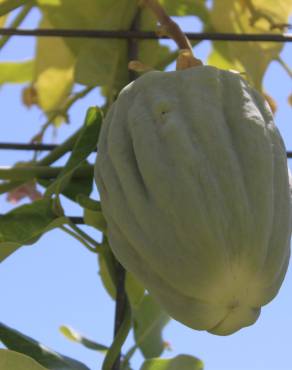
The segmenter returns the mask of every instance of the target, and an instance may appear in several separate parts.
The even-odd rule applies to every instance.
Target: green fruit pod
[[[262,96],[247,84],[238,74],[208,66],[202,66],[173,72],[148,72],[124,88],[106,116],[99,139],[95,173],[96,182],[100,193],[102,209],[107,222],[109,242],[113,252],[122,265],[139,279],[162,306],[173,318],[194,329],[205,330],[218,335],[227,335],[254,323],[260,314],[261,307],[273,299],[279,290],[287,269],[290,252],[291,218],[291,199],[286,154],[283,141],[273,121],[272,113]]]

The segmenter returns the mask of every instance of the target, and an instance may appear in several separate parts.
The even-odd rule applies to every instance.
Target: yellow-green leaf
[[[151,295],[145,295],[143,300],[137,308],[133,310],[134,330],[134,335],[136,343],[139,347],[145,358],[155,357],[160,355],[163,351],[165,347],[164,343],[162,339],[161,332],[164,327],[169,321],[169,317],[163,310],[159,304],[153,299]]]
[[[140,370],[196,370],[203,370],[203,362],[198,359],[192,356],[188,355],[179,355],[172,359],[165,359],[155,358],[147,360],[144,362]]]
[[[75,58],[74,56],[62,38],[39,38],[37,44],[36,52],[35,75],[35,85],[38,96],[38,102],[40,106],[44,111],[49,113],[60,109],[70,93],[72,89],[74,81],[73,81]],[[40,25],[41,28],[51,28],[52,26],[45,16]]]
[[[8,350],[0,349],[0,369],[3,370],[47,370],[46,368],[42,366],[37,362],[28,356],[21,354],[17,352]]]
[[[33,65],[34,67],[33,61],[29,60],[28,61],[18,62],[4,62],[0,63],[0,68],[1,72],[0,77],[0,85],[6,83],[24,83],[32,80],[33,70]]]
[[[0,27],[2,27],[6,24],[5,23],[7,16],[5,15],[1,16],[0,17]],[[3,3],[5,0],[0,0],[0,7],[2,2]]]
[[[68,339],[74,342],[82,344],[84,346],[89,349],[98,351],[102,352],[106,352],[108,349],[108,347],[102,344],[96,342],[92,340],[85,337],[70,327],[62,325],[59,329],[62,334]]]
[[[262,42],[233,42],[215,43],[215,47],[209,58],[209,63],[221,68],[226,68],[226,63],[233,69],[241,69],[241,64],[248,78],[257,89],[261,90],[263,77],[266,70],[271,61],[277,56],[283,47],[282,43]],[[213,6],[210,16],[212,28],[216,32],[247,33],[279,33],[279,29],[270,30],[270,24],[264,17],[260,18],[253,26],[251,22],[253,14],[247,6],[244,0],[214,0]],[[288,22],[288,17],[292,8],[292,0],[278,0],[276,6],[274,0],[253,0],[252,3],[261,13],[268,16],[274,23],[281,24]]]

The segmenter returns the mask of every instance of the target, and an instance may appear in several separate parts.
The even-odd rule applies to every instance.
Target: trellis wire
[[[32,143],[28,144],[22,143],[8,143],[0,142],[0,150],[11,150],[30,151],[50,151],[54,149],[60,145],[54,144],[38,144]],[[286,152],[287,158],[292,158],[292,151],[288,151]]]
[[[24,29],[4,28],[0,28],[0,35],[11,36],[24,36],[47,37],[85,38],[121,39],[153,39],[171,39],[167,36],[163,35],[159,35],[154,31],[126,30],[114,30],[70,29]],[[223,33],[203,32],[199,33],[191,32],[185,32],[185,35],[191,40],[229,41],[235,41],[244,42],[248,41],[265,42],[292,42],[292,34],[288,33],[285,34],[265,33],[258,34],[254,33],[239,34],[233,33]]]

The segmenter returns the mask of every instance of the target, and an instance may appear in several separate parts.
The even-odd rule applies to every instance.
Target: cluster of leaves
[[[37,104],[47,115],[52,122],[59,123],[67,119],[66,107],[75,82],[90,87],[101,86],[104,94],[110,104],[118,92],[128,81],[127,65],[128,61],[126,40],[117,40],[66,38],[38,38],[34,60],[18,62],[5,62],[0,65],[1,71],[0,84],[28,82],[28,86],[24,91],[24,102],[28,105]],[[30,0],[14,1],[0,0],[0,25],[18,26],[33,7],[38,7],[42,16],[38,28],[93,29],[114,30],[126,30],[130,28],[140,2],[136,0],[84,0],[81,8],[79,0]],[[191,1],[159,0],[171,16],[193,15],[201,20],[206,31],[213,32],[256,33],[276,33],[287,24],[292,8],[292,0],[279,0],[276,7],[273,1],[253,0],[214,0],[212,9],[208,9],[205,0]],[[221,68],[237,70],[245,74],[258,90],[262,90],[263,76],[270,62],[278,58],[283,45],[279,43],[251,42],[246,43],[234,42],[215,42],[207,63]],[[140,40],[138,44],[138,59],[151,68],[163,70],[177,55],[155,40]],[[140,30],[157,30],[156,20],[148,9],[142,7],[139,24]],[[25,5],[25,14],[20,18],[19,14],[7,24],[7,11],[20,5]]]
[[[55,228],[59,228],[79,241],[92,253],[98,256],[101,279],[110,296],[115,299],[117,265],[106,239],[106,224],[101,211],[100,203],[90,198],[93,187],[93,167],[88,158],[95,149],[103,115],[99,108],[92,107],[88,111],[83,126],[61,145],[40,160],[33,159],[30,163],[20,163],[9,169],[0,169],[0,195],[10,191],[10,198],[18,200],[23,194],[29,195],[33,202],[16,208],[0,218],[0,262],[22,247],[36,243],[42,235]],[[22,99],[27,106],[37,104],[49,118],[36,138],[41,141],[44,131],[51,123],[58,124],[67,117],[67,112],[72,105],[95,87],[100,86],[106,99],[105,111],[128,80],[127,65],[128,61],[127,44],[125,40],[58,38],[38,38],[34,59],[29,61],[0,63],[0,84],[11,83],[27,83]],[[122,355],[122,369],[131,370],[131,358],[138,348],[146,359],[140,370],[193,370],[202,369],[202,362],[194,357],[182,355],[170,360],[158,359],[166,346],[160,333],[170,319],[133,276],[126,272],[126,290],[128,298],[127,311],[124,324],[112,345],[101,344],[84,337],[67,327],[61,327],[62,333],[69,339],[79,343],[92,350],[104,352],[105,356],[103,370],[111,369],[114,359],[130,329],[134,331],[135,345]],[[35,6],[41,11],[40,28],[50,28],[126,30],[130,28],[139,7],[139,0],[83,0],[81,7],[78,0],[0,0],[0,26],[18,27]],[[200,19],[205,30],[211,32],[279,32],[279,28],[286,23],[292,7],[292,0],[279,0],[276,8],[273,1],[251,0],[214,0],[212,9],[207,8],[205,0],[159,0],[168,13],[174,16],[194,15]],[[25,370],[64,369],[88,370],[84,364],[56,353],[34,340],[1,323],[0,328],[0,340],[8,349],[0,351],[0,368]],[[282,45],[278,43],[247,43],[215,42],[207,63],[220,68],[234,69],[244,73],[255,86],[262,91],[262,78],[270,62],[278,58]],[[155,40],[140,40],[138,44],[138,59],[152,68],[162,70],[176,58],[177,54]],[[84,211],[84,223],[105,234],[102,243],[98,243],[68,218],[61,204],[62,195],[81,205]],[[143,30],[155,30],[157,26],[155,19],[147,8],[141,8],[139,26]],[[70,151],[70,156],[64,168],[52,165]],[[76,95],[72,93],[75,82],[84,85],[85,89]],[[3,36],[0,40],[0,50],[10,39]],[[43,195],[38,192],[36,186],[45,190]]]

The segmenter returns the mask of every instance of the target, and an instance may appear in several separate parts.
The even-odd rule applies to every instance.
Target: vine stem
[[[92,247],[80,236],[65,226],[60,226],[60,229],[80,242],[84,245],[86,249],[93,253],[96,253],[96,250]]]
[[[281,57],[277,57],[275,60],[280,64],[287,73],[288,74],[291,79],[292,77],[292,70],[290,68],[284,61]]]
[[[103,364],[102,370],[121,370],[121,348],[131,328],[131,309],[127,297],[125,286],[126,271],[120,263],[116,261],[115,271],[116,289],[116,300],[114,332],[114,339],[109,351],[108,352]],[[128,40],[128,60],[137,59],[138,53],[138,44],[137,40],[132,40]],[[139,28],[140,18],[140,9],[138,9],[131,26],[131,30],[136,30]],[[134,81],[137,76],[135,71],[129,69],[129,81]]]
[[[86,233],[77,226],[72,222],[71,221],[70,226],[71,228],[85,240],[95,248],[93,248],[95,252],[96,253],[103,253],[103,249],[101,245],[92,238]]]

